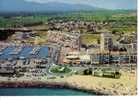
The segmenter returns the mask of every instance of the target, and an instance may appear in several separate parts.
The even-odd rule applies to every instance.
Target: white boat
[[[37,47],[33,48],[33,50],[29,53],[32,55],[34,55],[39,52],[40,48],[41,47]]]
[[[21,56],[22,57],[18,57],[21,59],[25,59],[25,57]]]

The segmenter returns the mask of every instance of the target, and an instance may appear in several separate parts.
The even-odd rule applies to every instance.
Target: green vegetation
[[[54,67],[50,68],[50,72],[55,73],[67,73],[71,72],[71,69],[67,67],[55,66],[57,67]]]
[[[122,33],[127,34],[135,31],[136,33],[137,29],[137,28],[133,26],[129,27],[123,27],[111,28],[112,33],[113,31]]]
[[[129,19],[134,20],[132,19],[136,20],[136,17],[133,17],[135,16],[130,14],[134,13],[132,14],[136,13],[136,11],[128,10],[98,10],[96,11],[90,11],[82,12],[84,11],[76,12],[70,12],[59,15],[56,15],[52,17],[50,17],[50,19],[54,19],[58,20],[59,19],[67,21],[73,20],[77,21],[75,20],[90,21],[109,21],[118,20],[116,21],[120,20],[129,20]],[[121,19],[121,15],[124,15],[128,17],[128,19],[127,18]]]
[[[136,11],[128,10],[103,10],[101,11],[94,11],[82,12],[84,11],[78,12],[66,12],[62,14],[48,15],[37,15],[27,16],[9,17],[0,17],[0,27],[5,28],[10,27],[14,27],[31,26],[40,25],[48,23],[50,21],[54,20],[71,21],[77,21],[94,22],[100,22],[104,24],[107,23],[107,26],[104,27],[104,29],[107,29],[111,31],[116,30],[120,31],[121,32],[127,32],[136,31],[137,29],[137,18]]]
[[[98,77],[103,77],[110,78],[119,79],[121,75],[121,74],[118,70],[109,68],[99,68],[95,69],[89,68],[84,70],[83,70],[81,74],[81,72],[78,74],[88,75],[92,75]]]
[[[72,21],[77,21],[94,22],[100,22],[104,24],[106,24],[103,28],[106,30],[111,31],[116,30],[118,32],[122,33],[126,33],[130,32],[128,33],[135,31],[136,33],[137,29],[137,18],[136,11],[128,10],[101,10],[103,11],[98,11],[82,12],[77,12],[67,13],[62,15],[52,16],[54,17],[49,17],[49,21],[51,18],[51,20],[55,20]]]
[[[92,68],[88,68],[90,69],[87,69],[83,71],[83,75],[92,75]]]
[[[88,45],[95,44],[99,44],[100,40],[100,34],[86,34],[81,36],[81,40],[82,44]]]
[[[47,23],[47,21],[48,17],[46,16],[30,16],[22,17],[24,16],[20,16],[16,17],[10,17],[6,18],[4,17],[0,17],[0,27],[3,28],[11,28],[12,27],[13,28],[25,26],[32,26],[41,25]]]
[[[121,73],[117,70],[112,70],[111,68],[107,68],[105,69],[100,69],[94,70],[94,71],[93,75],[99,77],[105,77],[119,79],[121,75]]]

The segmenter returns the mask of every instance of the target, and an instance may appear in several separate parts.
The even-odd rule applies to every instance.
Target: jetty
[[[32,55],[34,55],[38,53],[41,48],[40,47],[37,47],[33,48],[33,50],[29,53]]]

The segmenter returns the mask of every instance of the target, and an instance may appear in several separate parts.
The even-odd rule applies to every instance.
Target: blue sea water
[[[46,46],[41,46],[41,47],[38,53],[37,54],[32,56],[31,54],[30,56],[30,52],[33,50],[34,46],[25,46],[22,50],[18,55],[15,56],[19,58],[21,57],[30,58],[30,57],[41,58],[39,59],[43,58],[47,58],[49,51],[48,52],[48,47]],[[2,53],[4,54],[0,55],[0,59],[6,59],[14,57],[13,56],[9,54],[16,48],[13,46],[9,46],[8,48],[4,49]],[[105,61],[108,62],[109,60],[109,56],[104,56],[100,58],[100,56],[99,56],[95,59],[99,59],[97,60],[101,59],[101,61]],[[126,56],[121,56],[120,59],[122,61],[128,61],[128,57]],[[112,56],[112,60],[117,60],[115,61],[119,60],[119,57],[118,56],[114,56],[113,58]]]
[[[95,93],[93,94],[94,93],[89,93],[76,90],[68,89],[51,88],[0,88],[0,96],[91,96],[96,95]]]
[[[31,57],[30,53],[33,49],[35,47],[31,46],[27,46],[23,47],[22,51],[17,55],[15,56],[19,58],[22,57],[28,58]],[[10,54],[16,47],[12,46],[11,46],[7,47],[7,48],[3,50],[2,55],[0,55],[0,59],[6,59],[11,58],[14,56]],[[46,46],[41,46],[41,47],[37,55],[33,55],[33,57],[38,58],[47,58],[48,54],[48,47]]]
[[[46,58],[48,55],[48,47],[46,46],[42,46],[38,54],[38,58]]]
[[[3,53],[0,57],[1,59],[5,59],[10,58],[10,52],[11,52],[16,48],[11,46],[9,47],[8,47],[5,49],[4,49],[2,53]]]
[[[17,55],[19,57],[23,57],[28,58],[29,56],[30,51],[31,52],[33,48],[28,46],[24,47],[22,51],[20,51],[22,52]]]

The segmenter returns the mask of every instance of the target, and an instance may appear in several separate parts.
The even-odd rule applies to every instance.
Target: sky
[[[28,1],[40,3],[55,2],[69,3],[72,4],[86,4],[96,7],[110,9],[136,9],[137,7],[137,0],[26,0],[24,1]]]

